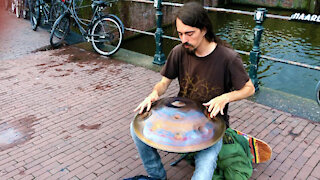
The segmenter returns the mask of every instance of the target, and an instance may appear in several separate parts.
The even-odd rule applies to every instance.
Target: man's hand
[[[213,99],[206,103],[204,103],[202,104],[208,108],[208,112],[210,113],[210,117],[212,118],[214,117],[220,112],[221,115],[224,115],[223,110],[226,104],[230,102],[230,100],[227,94],[223,94],[223,95],[213,98]]]
[[[240,90],[236,90],[219,96],[214,98],[208,102],[203,104],[205,106],[208,108],[208,112],[210,113],[210,117],[212,118],[214,117],[220,112],[221,115],[224,115],[223,110],[225,107],[225,106],[227,103],[243,99],[248,97],[254,94],[255,90],[254,85],[253,85],[251,80],[249,79],[246,83]]]
[[[159,99],[158,93],[155,91],[153,91],[149,96],[144,99],[144,101],[142,101],[134,111],[135,112],[137,112],[139,109],[139,114],[141,114],[145,108],[147,108],[146,111],[149,111],[151,108],[152,101],[153,102]]]
[[[138,107],[133,111],[137,112],[139,109],[139,114],[141,114],[145,108],[147,108],[146,111],[149,111],[151,108],[152,102],[153,102],[159,99],[159,97],[165,93],[168,87],[172,81],[172,80],[167,78],[163,76],[160,82],[157,83],[153,89],[152,93],[146,98],[145,99],[145,100],[140,103]]]

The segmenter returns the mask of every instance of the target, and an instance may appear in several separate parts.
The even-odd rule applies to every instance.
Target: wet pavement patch
[[[84,129],[90,130],[99,129],[101,125],[101,124],[87,125],[81,124],[82,125],[78,126],[79,129],[86,130]]]
[[[53,50],[54,48],[50,45],[46,45],[48,46],[44,46],[33,51],[30,52],[32,53],[36,53],[37,52],[44,51]]]
[[[35,131],[32,127],[33,127],[34,123],[38,120],[35,116],[31,115],[21,119],[10,122],[4,122],[0,124],[0,151],[4,151],[5,150],[13,147],[17,145],[22,144],[30,140]]]
[[[0,72],[8,70],[7,68],[0,68]]]
[[[66,46],[52,52],[50,56],[65,56],[65,58],[62,62],[60,61],[52,61],[45,63],[36,64],[35,66],[39,69],[39,73],[43,74],[49,72],[55,71],[60,74],[52,74],[48,76],[53,77],[63,77],[68,76],[72,74],[76,74],[80,69],[70,69],[70,65],[66,70],[66,65],[70,63],[75,63],[77,67],[85,69],[81,70],[85,72],[90,75],[91,75],[97,72],[100,72],[104,70],[108,70],[108,73],[113,74],[118,74],[122,71],[119,65],[126,64],[116,60],[114,60],[109,57],[101,55],[95,52],[91,52],[78,47],[70,46]]]
[[[72,137],[71,135],[68,135],[63,138],[66,140]]]
[[[61,67],[69,62],[65,61],[61,62],[51,61],[46,64],[45,63],[34,65],[39,68],[40,72],[39,70],[39,73],[45,73],[47,70],[53,68],[58,69],[60,69],[55,67]],[[68,68],[67,72],[69,73],[70,71]],[[59,72],[59,71],[60,70],[56,71]],[[62,72],[62,69],[61,70]]]
[[[16,77],[14,74],[13,76],[9,76],[0,78],[0,80],[8,80]]]
[[[62,77],[69,76],[71,74],[69,73],[64,73],[66,74],[56,75],[49,75],[49,77]]]
[[[73,62],[83,64],[99,64],[108,65],[112,64],[115,65],[122,64],[124,63],[110,58],[111,57],[103,56],[95,52],[88,51],[80,48],[71,46],[67,46],[62,48],[57,51],[53,52],[52,56],[56,56],[69,55],[67,59],[68,62]]]
[[[51,111],[51,112],[55,114],[56,113],[70,110],[72,108],[69,106],[64,106],[60,107],[57,107],[55,110]]]
[[[0,96],[5,95],[8,93],[6,92],[0,92]]]
[[[105,85],[99,84],[97,85],[96,85],[95,89],[98,90],[106,90],[112,87],[111,85],[107,84]]]
[[[290,135],[294,137],[296,137],[300,136],[301,133],[294,133],[292,129],[291,131],[290,129],[289,134]]]

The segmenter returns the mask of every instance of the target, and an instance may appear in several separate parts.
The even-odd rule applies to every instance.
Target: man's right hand
[[[139,111],[139,114],[141,114],[145,108],[147,108],[146,111],[149,111],[151,108],[152,101],[153,102],[159,99],[158,93],[155,91],[153,91],[149,96],[144,99],[144,101],[142,101],[134,111],[135,112]]]
[[[140,103],[138,107],[134,110],[135,112],[139,111],[139,115],[140,113],[141,115],[145,108],[147,108],[146,111],[149,111],[151,108],[152,102],[153,102],[159,99],[159,96],[163,95],[166,91],[168,87],[172,81],[172,80],[167,78],[163,76],[160,82],[157,83],[153,89],[152,93],[147,97],[146,96],[145,100]]]

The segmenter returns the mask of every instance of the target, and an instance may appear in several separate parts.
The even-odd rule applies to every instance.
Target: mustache
[[[191,44],[187,42],[185,43],[183,43],[183,47],[186,49],[187,53],[192,54],[190,55],[195,55],[195,52],[197,48],[196,48]],[[192,47],[192,49],[187,48],[185,47],[186,45]]]
[[[183,43],[184,47],[185,45],[189,46],[194,47],[193,45],[187,42]]]

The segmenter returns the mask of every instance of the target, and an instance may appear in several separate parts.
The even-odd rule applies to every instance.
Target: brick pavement
[[[0,119],[1,123],[13,128],[17,133],[23,128],[20,122],[31,118],[31,138],[21,142],[0,152],[0,170],[1,176],[7,179],[119,179],[139,174],[145,174],[134,145],[129,134],[129,124],[134,116],[133,109],[151,90],[154,83],[160,79],[160,74],[143,68],[102,57],[93,52],[88,52],[72,46],[59,50],[39,52],[25,56],[19,59],[0,61]],[[246,100],[231,103],[230,107],[231,123],[233,127],[262,139],[270,144],[273,149],[272,160],[255,166],[252,179],[308,179],[319,179],[320,157],[319,149],[320,141],[320,127],[319,123],[312,122],[269,107]],[[169,163],[179,157],[175,154],[161,152],[169,179],[189,179],[194,169],[185,162],[180,163],[177,167],[170,167]],[[177,83],[175,81],[165,96],[172,96],[176,94]]]
[[[0,8],[0,60],[17,58],[29,53],[36,49],[44,46],[49,45],[49,39],[50,35],[47,30],[42,28],[38,28],[36,32],[31,29],[30,21],[20,18],[18,18],[13,14]]]
[[[135,115],[132,111],[141,100],[150,92],[153,86],[161,77],[158,73],[136,66],[119,62],[75,47],[69,47],[59,50],[22,54],[13,58],[0,60],[0,179],[99,179],[118,180],[123,178],[145,173],[134,145],[129,134],[129,124]],[[273,158],[269,162],[254,165],[254,172],[251,179],[320,179],[320,124],[247,100],[243,100],[230,104],[231,126],[262,139],[270,144],[273,149]],[[160,152],[168,174],[169,180],[180,180],[191,179],[193,168],[184,161],[174,167],[170,167],[169,163],[178,158],[177,154]],[[175,81],[164,96],[172,96],[176,94],[177,83]]]

